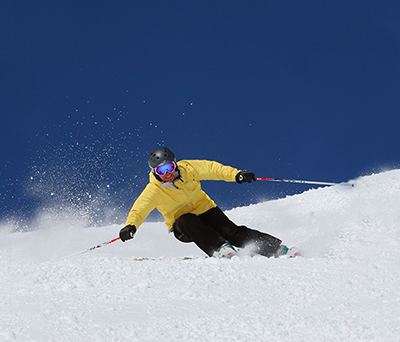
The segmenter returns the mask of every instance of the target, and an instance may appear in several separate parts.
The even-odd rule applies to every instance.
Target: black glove
[[[256,181],[256,178],[254,173],[249,171],[240,171],[236,176],[236,182],[240,184],[246,182],[251,183],[252,181]]]
[[[134,235],[136,232],[136,227],[133,225],[130,225],[126,226],[120,230],[119,236],[122,242],[124,242],[127,240],[132,239]]]

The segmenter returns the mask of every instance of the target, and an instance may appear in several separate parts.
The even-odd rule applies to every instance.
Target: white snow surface
[[[233,221],[278,236],[286,245],[299,247],[303,256],[295,258],[268,258],[243,254],[230,260],[208,258],[193,244],[183,244],[168,233],[164,223],[144,223],[133,240],[124,243],[118,241],[83,254],[78,253],[117,237],[121,225],[85,228],[76,215],[45,212],[34,223],[36,229],[29,232],[14,232],[10,223],[2,223],[0,230],[0,341],[211,341],[400,341],[400,170],[392,170],[356,179],[353,188],[347,184],[310,190],[298,195],[235,209],[225,212]]]

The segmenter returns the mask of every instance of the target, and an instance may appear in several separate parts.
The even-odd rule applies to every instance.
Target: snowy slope
[[[268,232],[281,238],[286,244],[299,246],[304,257],[292,259],[242,256],[228,261],[206,258],[193,244],[182,244],[168,234],[163,223],[145,223],[132,241],[123,243],[119,241],[90,252],[68,258],[64,257],[116,237],[121,226],[80,228],[85,224],[75,217],[62,217],[43,214],[36,222],[36,230],[24,233],[14,232],[9,224],[3,224],[0,231],[0,341],[278,341],[399,341],[400,330],[400,169],[356,179],[354,188],[346,185],[314,189],[299,195],[228,211],[227,215],[237,223]],[[153,257],[147,261],[132,257]],[[190,261],[180,256],[195,256]]]

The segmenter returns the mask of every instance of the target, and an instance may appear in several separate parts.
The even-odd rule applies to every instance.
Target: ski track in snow
[[[123,243],[119,241],[84,254],[65,257],[116,237],[121,226],[82,228],[79,220],[42,215],[35,224],[37,229],[29,232],[10,232],[10,225],[4,223],[0,230],[0,341],[282,341],[398,341],[400,334],[400,170],[394,170],[356,179],[354,188],[344,185],[309,190],[302,194],[227,211],[232,221],[279,236],[286,244],[299,247],[303,256],[291,259],[242,256],[227,260],[207,258],[192,244],[182,244],[169,235],[164,223],[144,223],[133,240]]]

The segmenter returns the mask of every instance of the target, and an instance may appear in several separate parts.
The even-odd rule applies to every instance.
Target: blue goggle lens
[[[159,175],[162,176],[164,176],[166,173],[167,172],[171,173],[172,172],[175,170],[175,164],[173,163],[169,163],[162,165],[156,168],[155,172]]]

